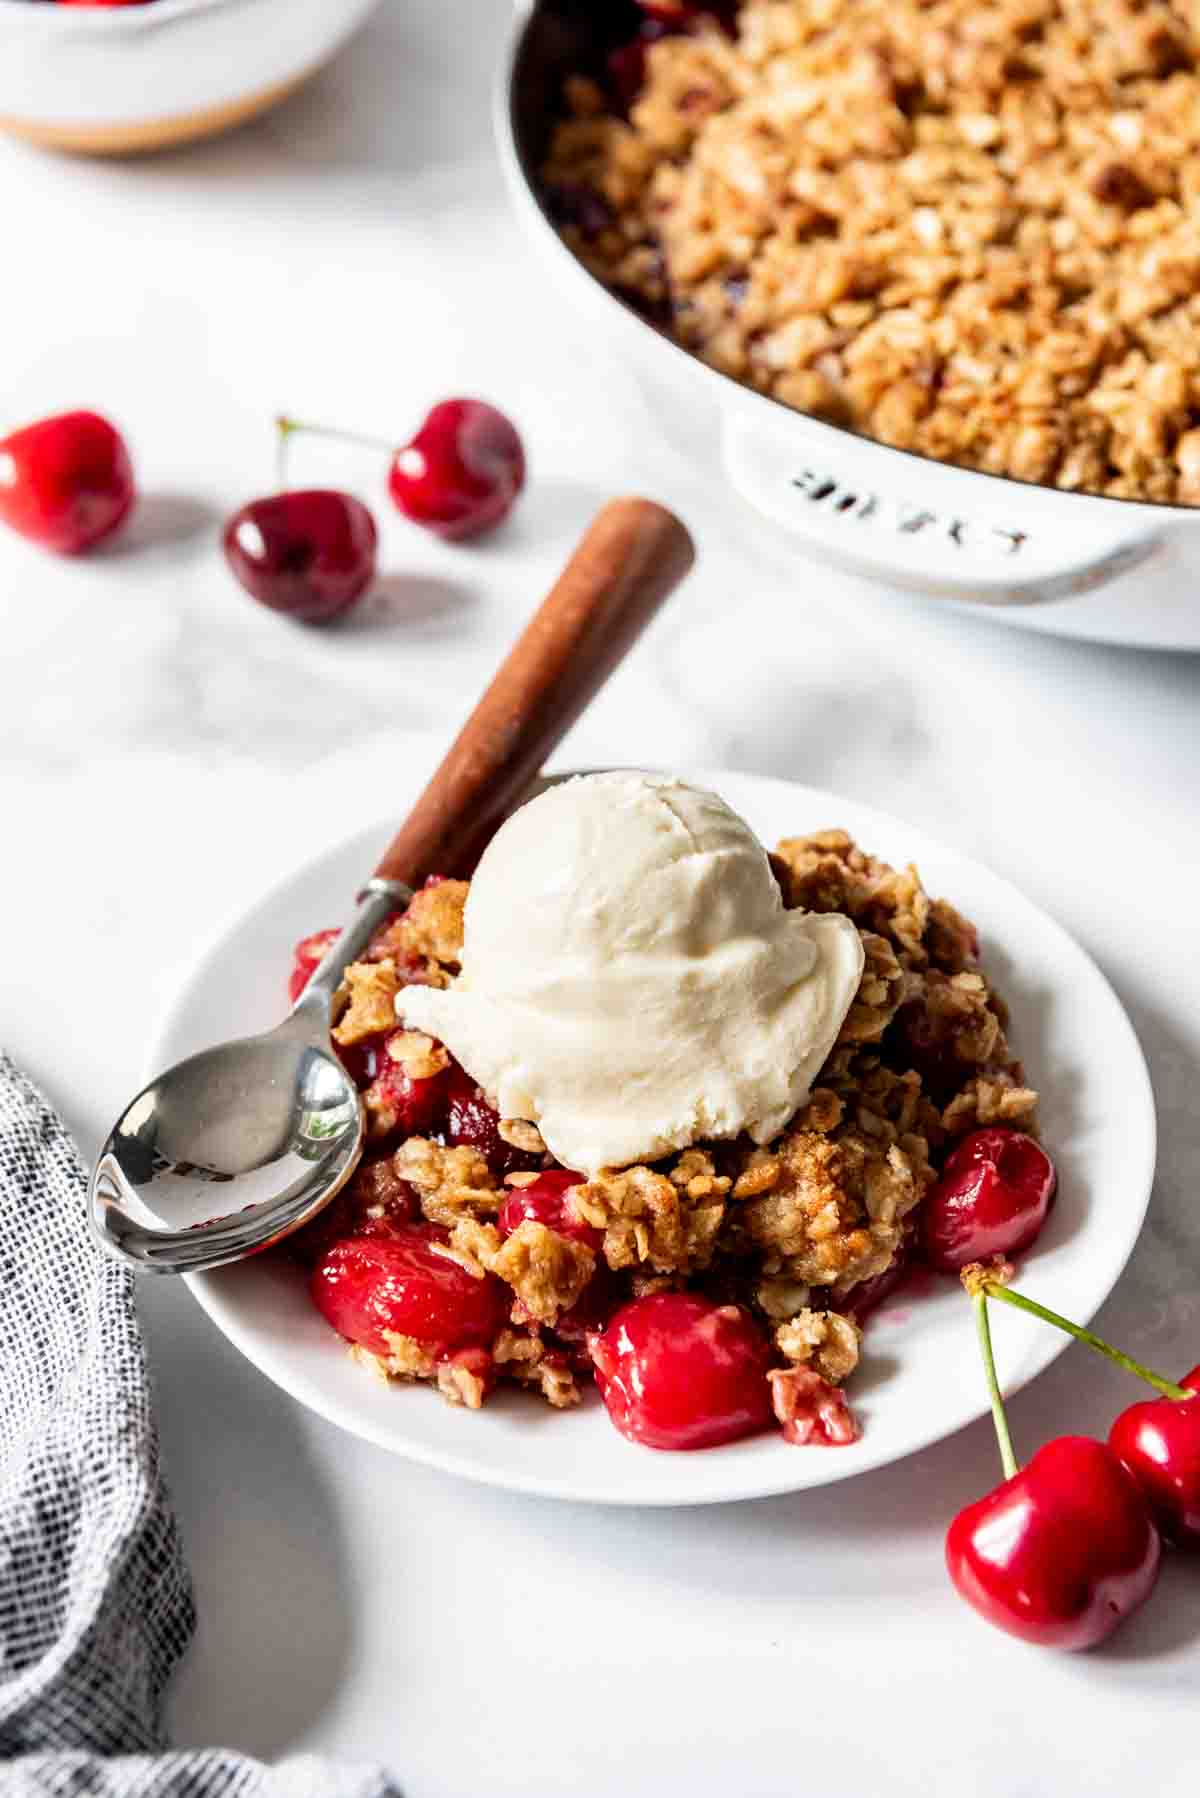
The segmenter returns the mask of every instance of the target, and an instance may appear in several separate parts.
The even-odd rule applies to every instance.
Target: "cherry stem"
[[[996,1282],[987,1281],[981,1290],[986,1296],[1009,1304],[1057,1327],[1151,1386],[1167,1398],[1181,1400],[1196,1397],[1195,1392],[1178,1386],[1138,1362],[1093,1333],[1023,1294]]]
[[[293,421],[281,414],[276,420],[277,431],[276,456],[276,474],[278,491],[283,492],[288,489],[288,451],[290,438],[295,428]]]
[[[981,1288],[971,1295],[975,1311],[977,1331],[991,1404],[992,1414],[1005,1478],[1012,1478],[1019,1470],[1012,1442],[1002,1396],[996,1372],[987,1305],[988,1288]]]
[[[286,450],[291,437],[298,434],[312,435],[350,444],[384,454],[390,458],[395,452],[396,446],[371,436],[299,420],[287,415],[277,415],[276,422],[279,438],[278,465],[281,487],[286,487],[285,472]]]

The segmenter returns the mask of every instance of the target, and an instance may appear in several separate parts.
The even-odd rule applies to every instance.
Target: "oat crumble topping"
[[[346,970],[336,1001],[345,1006],[332,1033],[335,1042],[344,1047],[351,1047],[373,1036],[393,1030],[395,1026],[395,998],[401,984],[391,959],[377,962],[351,964]]]
[[[1187,0],[744,0],[731,35],[714,22],[648,45],[644,82],[632,102],[582,75],[569,81],[542,182],[566,242],[595,274],[718,370],[785,403],[892,445],[995,474],[1121,497],[1200,505],[1200,19]]]
[[[404,984],[424,984],[445,987],[458,971],[463,939],[463,910],[468,889],[468,882],[444,879],[415,893],[408,907],[372,947],[371,958],[377,960],[392,960],[403,970]]]

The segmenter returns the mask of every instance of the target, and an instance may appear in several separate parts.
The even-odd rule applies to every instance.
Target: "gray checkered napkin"
[[[162,1721],[163,1692],[194,1631],[193,1601],[175,1522],[164,1491],[130,1275],[99,1253],[85,1228],[83,1165],[61,1122],[38,1091],[0,1054],[0,1536],[0,1795],[13,1798],[400,1798],[380,1771],[335,1767],[305,1756],[270,1767],[224,1749],[168,1752]]]

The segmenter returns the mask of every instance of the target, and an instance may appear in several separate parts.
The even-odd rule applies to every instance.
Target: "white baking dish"
[[[377,4],[377,0],[157,0],[138,6],[66,6],[27,0],[0,0],[0,127],[56,149],[118,154],[157,149],[227,129],[284,98],[323,64]]]
[[[672,342],[597,281],[564,245],[538,198],[535,179],[563,72],[581,64],[597,15],[589,0],[516,0],[512,38],[496,96],[500,151],[517,211],[574,306],[588,309],[621,355],[630,357],[693,418],[708,416],[724,475],[743,498],[785,530],[805,551],[888,585],[961,602],[1022,609],[1020,621],[1072,634],[1171,647],[1200,648],[1200,510],[1073,493],[954,467],[888,447],[793,410],[724,376]],[[1082,598],[1113,585],[1089,620]]]

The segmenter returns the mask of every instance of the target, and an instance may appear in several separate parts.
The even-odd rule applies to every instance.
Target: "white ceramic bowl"
[[[378,0],[150,0],[150,4],[122,6],[57,5],[45,0],[0,0],[0,128],[57,149],[102,154],[123,154],[154,150],[228,129],[281,100],[317,70],[368,15]]]
[[[952,1432],[988,1408],[969,1308],[956,1282],[946,1279],[919,1297],[899,1295],[873,1319],[852,1398],[864,1428],[861,1440],[846,1448],[792,1448],[774,1434],[700,1453],[660,1453],[628,1443],[612,1428],[594,1391],[579,1409],[558,1415],[520,1391],[500,1393],[478,1415],[451,1408],[429,1388],[386,1385],[366,1375],[311,1306],[299,1267],[263,1257],[188,1282],[221,1331],[269,1378],[336,1425],[392,1451],[486,1483],[557,1497],[617,1504],[691,1505],[812,1487],[870,1471]],[[1142,1224],[1156,1159],[1154,1113],[1146,1068],[1132,1027],[1101,974],[1058,925],[999,877],[899,822],[834,796],[781,781],[701,770],[690,777],[719,790],[765,840],[840,824],[895,864],[915,858],[930,889],[954,899],[980,926],[986,962],[1012,1004],[1014,1040],[1041,1092],[1045,1135],[1060,1168],[1061,1194],[1039,1243],[1022,1268],[1022,1288],[1075,1318],[1090,1319],[1117,1280]],[[292,942],[342,916],[357,885],[392,833],[394,817],[304,864],[225,928],[193,969],[154,1048],[155,1070],[224,1037],[262,1029],[279,1019]],[[1069,1339],[1025,1316],[996,1306],[997,1353],[1006,1390],[1014,1390],[1046,1367]],[[398,814],[417,796],[402,782],[391,798]]]
[[[539,200],[535,180],[562,78],[596,29],[584,0],[516,0],[509,53],[498,79],[496,115],[500,151],[517,213],[573,309],[586,312],[615,353],[632,360],[663,395],[697,458],[716,444],[718,469],[739,494],[807,551],[851,571],[931,597],[1013,609],[1015,619],[1066,633],[1155,646],[1200,649],[1200,509],[1133,502],[1060,490],[954,467],[886,446],[793,410],[730,379],[674,343],[606,289],[565,246]],[[1116,605],[1098,608],[1091,625],[1080,597],[1115,583]]]

